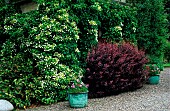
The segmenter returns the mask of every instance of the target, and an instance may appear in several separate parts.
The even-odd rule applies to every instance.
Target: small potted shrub
[[[150,64],[146,66],[148,67],[147,68],[149,71],[149,76],[148,83],[151,84],[158,84],[160,79],[160,68],[156,65],[158,64]]]
[[[86,106],[87,106],[88,100],[88,85],[86,85],[80,80],[82,79],[78,79],[75,81],[71,82],[71,83],[68,89],[68,98],[70,106],[76,108],[82,108]]]

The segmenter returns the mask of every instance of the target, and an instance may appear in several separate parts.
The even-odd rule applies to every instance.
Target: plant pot
[[[68,98],[70,106],[70,107],[77,108],[82,108],[86,106],[87,106],[88,100],[88,92],[83,92],[81,93],[68,93]]]
[[[160,76],[158,75],[153,75],[155,76],[150,76],[148,80],[148,83],[151,84],[158,84],[160,79]]]

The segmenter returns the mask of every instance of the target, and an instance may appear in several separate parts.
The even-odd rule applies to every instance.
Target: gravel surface
[[[36,108],[30,109],[25,110],[28,111],[170,111],[170,68],[165,68],[163,72],[161,72],[161,76],[160,83],[157,85],[151,85],[145,84],[142,88],[132,92],[126,92],[115,96],[111,96],[102,98],[89,99],[88,101],[88,105],[87,107],[78,109],[69,107],[68,101],[58,103],[46,106],[41,106]]]

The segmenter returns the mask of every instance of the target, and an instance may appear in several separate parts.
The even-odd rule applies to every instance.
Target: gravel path
[[[166,68],[161,74],[161,79],[159,84],[157,85],[149,85],[147,84],[142,87],[142,88],[132,92],[126,92],[115,96],[111,96],[103,98],[89,99],[87,107],[78,109],[72,108],[70,108],[68,103],[67,101],[54,104],[46,106],[43,106],[32,109],[28,109],[25,111],[170,111],[170,68]]]

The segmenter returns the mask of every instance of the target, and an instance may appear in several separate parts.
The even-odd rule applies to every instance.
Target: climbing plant
[[[26,13],[22,14],[18,13],[15,13],[10,16],[6,15],[4,21],[4,33],[2,34],[8,35],[9,38],[3,42],[1,51],[0,52],[0,98],[6,99],[13,103],[15,107],[26,108],[35,102],[43,104],[49,104],[53,103],[57,101],[65,100],[67,97],[67,87],[70,82],[83,74],[81,69],[79,66],[79,62],[77,57],[79,54],[79,50],[77,47],[77,42],[79,38],[79,30],[77,27],[76,22],[70,20],[70,17],[68,13],[68,9],[61,6],[62,2],[52,1],[54,2],[40,3],[39,10]]]

